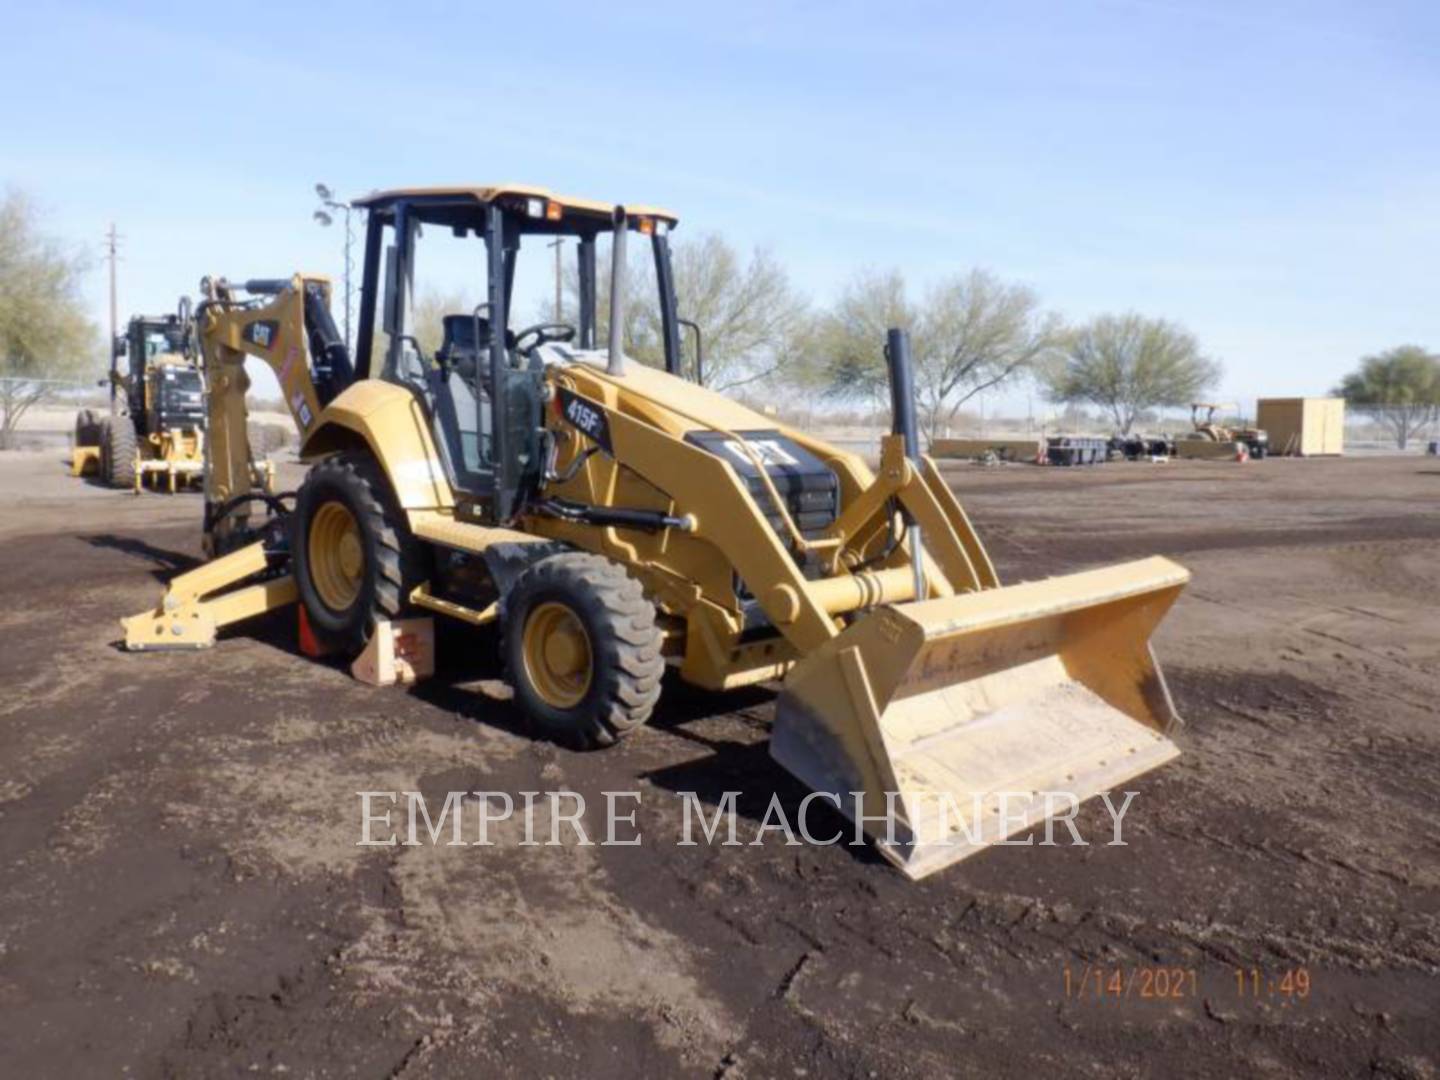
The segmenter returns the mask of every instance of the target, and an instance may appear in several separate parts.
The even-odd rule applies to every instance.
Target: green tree
[[[51,397],[63,381],[78,380],[97,369],[97,329],[87,317],[80,287],[85,268],[84,259],[41,230],[38,209],[22,192],[9,191],[0,203],[0,449],[13,447],[18,422],[29,409]]]
[[[1039,372],[1051,401],[1094,404],[1109,412],[1120,434],[1128,433],[1142,411],[1158,407],[1189,404],[1218,382],[1222,370],[1219,363],[1203,355],[1196,337],[1174,322],[1142,316],[1132,312],[1121,315],[1102,315],[1068,334],[1060,357]]]
[[[1397,448],[1405,450],[1410,439],[1440,418],[1440,358],[1417,345],[1403,345],[1362,359],[1358,369],[1345,377],[1334,392],[1388,428],[1395,437]]]
[[[805,370],[828,394],[880,404],[886,400],[888,377],[883,355],[886,329],[896,326],[910,331],[918,411],[925,431],[932,440],[974,395],[1026,373],[1045,361],[1063,341],[1063,328],[1057,315],[1042,311],[1037,294],[1025,285],[1004,282],[988,271],[977,269],[939,282],[917,303],[910,300],[904,277],[898,270],[861,272],[848,282],[835,303],[815,320],[805,343]]]

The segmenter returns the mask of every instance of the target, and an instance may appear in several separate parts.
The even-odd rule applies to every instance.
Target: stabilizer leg
[[[156,609],[121,620],[125,631],[125,648],[130,651],[200,649],[214,645],[217,631],[224,626],[295,602],[298,596],[293,578],[287,574],[208,599],[209,595],[268,569],[264,542],[256,542],[173,578]]]

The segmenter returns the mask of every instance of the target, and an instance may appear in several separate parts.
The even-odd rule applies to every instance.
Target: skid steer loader
[[[174,579],[156,609],[124,620],[128,648],[206,648],[226,624],[298,599],[316,637],[353,656],[378,624],[413,609],[500,629],[503,659],[519,705],[542,731],[579,746],[607,746],[641,726],[656,707],[667,662],[689,683],[716,690],[781,679],[770,750],[781,764],[856,820],[906,875],[921,877],[1056,813],[1055,792],[1084,800],[1177,755],[1165,733],[1176,717],[1148,638],[1187,581],[1187,571],[1160,557],[1002,588],[975,531],[931,460],[918,452],[907,338],[896,330],[883,345],[891,373],[895,433],[883,439],[878,468],[696,384],[701,342],[683,353],[668,238],[677,218],[663,210],[562,197],[534,187],[391,190],[357,200],[368,216],[359,334],[353,359],[334,330],[325,278],[205,282],[196,318],[210,396],[204,542],[214,560]],[[309,472],[293,501],[253,491],[244,434],[245,355],[271,364],[295,419]],[[444,317],[440,348],[421,352],[412,295],[426,235],[474,242],[485,301]],[[516,259],[560,236],[576,242],[579,296],[576,321],[511,329]],[[649,243],[664,369],[629,362],[624,354],[626,242]],[[608,348],[597,344],[597,240],[610,241]]]

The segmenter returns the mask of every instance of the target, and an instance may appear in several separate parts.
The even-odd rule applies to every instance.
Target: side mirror
[[[128,353],[128,344],[127,339],[123,336],[117,335],[113,342],[113,356],[117,358],[124,358]]]

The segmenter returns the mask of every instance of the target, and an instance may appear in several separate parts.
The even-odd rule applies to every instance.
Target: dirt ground
[[[0,1042],[8,1075],[566,1076],[907,1077],[1019,1075],[1436,1077],[1440,1059],[1440,465],[1423,457],[1105,466],[1083,470],[963,466],[946,468],[1008,582],[1157,552],[1177,558],[1195,578],[1155,641],[1186,724],[1179,761],[1135,782],[1122,846],[1112,846],[1104,807],[1088,805],[1077,820],[1090,846],[1002,847],[913,885],[864,847],[681,846],[681,792],[740,790],[741,839],[748,839],[774,791],[793,815],[804,793],[765,753],[770,691],[708,696],[670,684],[654,725],[615,750],[582,756],[531,738],[498,680],[490,637],[447,635],[442,676],[413,691],[366,689],[339,668],[300,658],[290,616],[233,632],[208,654],[122,654],[117,619],[153,604],[159,582],[197,556],[199,496],[128,496],[65,477],[55,452],[0,454],[0,726]],[[605,791],[639,790],[641,846],[523,846],[513,822],[497,828],[495,847],[360,847],[360,790],[519,792],[569,788],[603,810]],[[824,837],[840,819],[820,812],[811,824]]]

